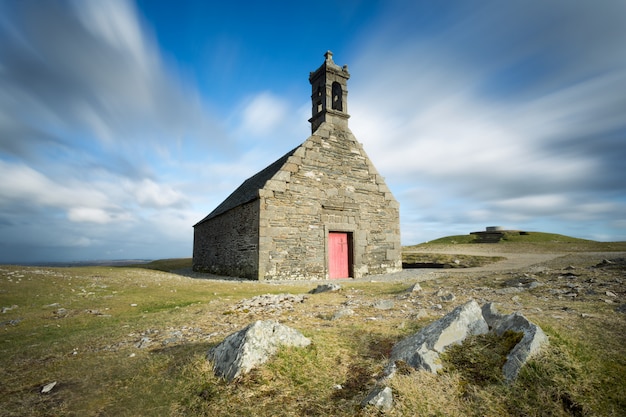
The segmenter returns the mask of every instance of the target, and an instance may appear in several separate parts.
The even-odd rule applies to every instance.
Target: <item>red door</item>
[[[331,232],[328,234],[329,266],[329,278],[333,279],[338,278],[349,278],[349,256],[348,233]]]

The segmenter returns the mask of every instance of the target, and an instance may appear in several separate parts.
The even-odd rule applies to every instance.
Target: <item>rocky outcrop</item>
[[[264,363],[283,346],[306,347],[312,342],[296,330],[272,320],[254,322],[243,329],[226,337],[223,342],[209,350],[206,358],[213,362],[214,370],[216,375],[230,381],[248,372],[253,368]]]
[[[502,371],[507,382],[512,382],[517,376],[521,368],[531,356],[535,355],[540,349],[544,345],[548,342],[548,338],[539,326],[531,322],[522,314],[516,313],[505,315],[500,314],[493,303],[487,303],[482,307],[483,315],[491,330],[500,335],[507,331],[510,331],[523,333],[523,337],[510,352],[504,365]]]
[[[505,380],[510,383],[517,377],[521,368],[548,340],[541,328],[519,313],[515,313],[507,315],[500,314],[493,303],[487,303],[481,309],[477,302],[473,300],[456,308],[445,316],[425,327],[417,333],[402,340],[393,347],[389,362],[384,371],[383,377],[378,384],[360,404],[364,407],[371,405],[377,407],[382,411],[388,411],[392,406],[392,393],[390,388],[384,388],[384,381],[394,376],[396,369],[397,363],[401,362],[416,369],[436,373],[443,367],[440,358],[440,354],[453,344],[461,344],[468,336],[483,334],[493,330],[498,336],[507,331],[522,333],[522,338],[509,353],[502,370]]]
[[[442,366],[439,356],[449,346],[453,344],[459,344],[470,335],[488,333],[488,325],[482,315],[481,309],[477,302],[473,300],[456,308],[449,314],[425,327],[419,332],[406,338],[395,345],[391,353],[390,362],[385,371],[387,378],[395,373],[395,363],[401,361],[415,368],[436,373]]]

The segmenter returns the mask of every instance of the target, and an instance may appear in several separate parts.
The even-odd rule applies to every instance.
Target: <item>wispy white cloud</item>
[[[107,195],[95,189],[89,184],[72,184],[64,185],[54,181],[37,171],[23,164],[17,163],[8,163],[0,160],[0,177],[5,179],[0,186],[0,198],[6,207],[12,203],[29,204],[45,207],[66,208],[70,207],[74,202],[84,200],[95,206],[105,206],[109,205]]]
[[[240,129],[243,135],[263,136],[271,132],[276,132],[284,122],[289,104],[284,99],[266,91],[258,94],[250,99],[243,109]]]
[[[617,181],[615,175],[624,171],[626,123],[622,109],[626,109],[626,55],[617,39],[626,39],[626,29],[614,16],[624,10],[624,3],[608,2],[601,7],[539,2],[507,3],[493,2],[488,7],[474,9],[466,15],[454,16],[425,42],[410,36],[398,41],[399,32],[414,30],[396,21],[393,26],[381,26],[350,68],[361,76],[351,84],[351,128],[363,142],[378,168],[402,197],[403,235],[419,241],[445,234],[457,225],[482,228],[483,222],[508,221],[529,225],[547,219],[564,233],[570,221],[585,220],[589,229],[606,226],[613,219],[623,217],[624,203],[614,202],[614,196],[626,194],[626,183]],[[422,232],[427,222],[441,225],[437,231]],[[615,231],[616,235],[626,236],[626,230]],[[497,26],[497,36],[490,35]],[[607,14],[606,25],[601,23]]]
[[[233,147],[224,128],[192,82],[184,78],[174,65],[163,58],[154,37],[141,19],[133,3],[125,0],[101,1],[25,2],[0,3],[0,178],[0,224],[4,225],[1,245],[9,245],[4,257],[19,256],[17,246],[30,244],[34,248],[29,257],[38,258],[37,249],[50,256],[53,247],[102,249],[107,245],[129,250],[135,243],[127,237],[118,242],[120,234],[134,232],[136,236],[146,235],[147,242],[165,242],[157,230],[168,226],[153,224],[150,219],[155,211],[162,210],[175,217],[171,210],[187,211],[193,203],[178,187],[186,181],[192,181],[196,173],[184,171],[202,158],[206,164]],[[191,227],[178,226],[172,233],[187,241],[182,250],[191,246]],[[47,222],[44,232],[29,228]]]

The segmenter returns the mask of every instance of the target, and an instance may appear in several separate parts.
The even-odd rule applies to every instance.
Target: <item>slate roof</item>
[[[193,227],[218,216],[234,208],[255,200],[259,197],[259,190],[263,188],[268,180],[269,180],[280,170],[287,160],[301,146],[298,146],[256,174],[246,180],[218,206],[208,215]]]

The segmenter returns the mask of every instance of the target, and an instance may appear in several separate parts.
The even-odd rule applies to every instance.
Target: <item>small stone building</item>
[[[244,182],[207,216],[194,226],[193,268],[197,271],[262,280],[271,279],[302,279],[357,278],[372,274],[390,273],[401,270],[401,247],[398,203],[358,142],[348,127],[347,98],[347,81],[350,76],[347,67],[334,64],[330,50],[324,62],[309,78],[312,88],[312,135],[301,144]]]

